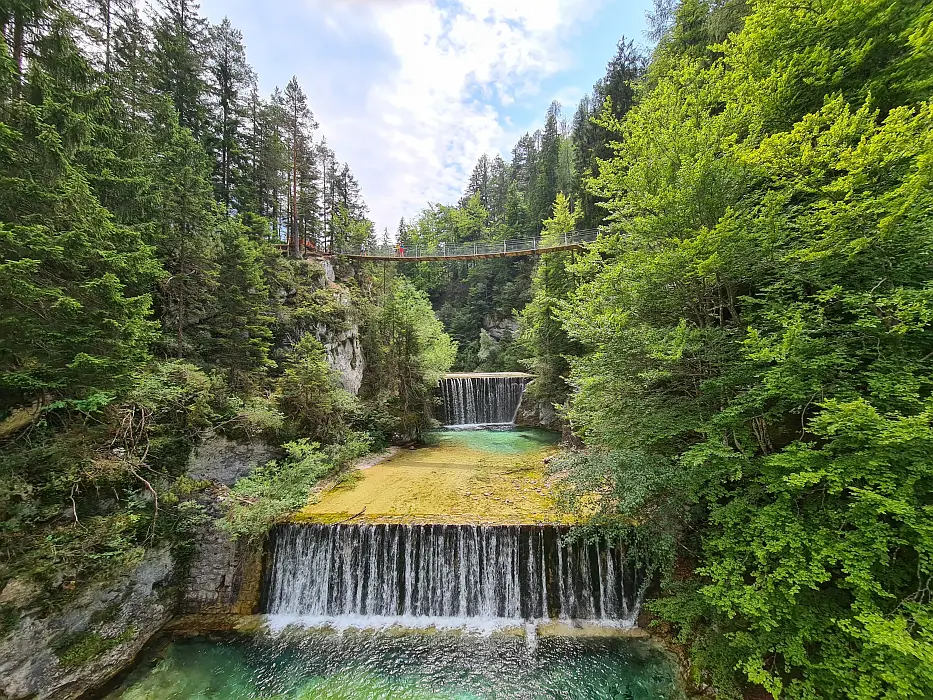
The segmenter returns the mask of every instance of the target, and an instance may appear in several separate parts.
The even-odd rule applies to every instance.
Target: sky
[[[216,24],[226,16],[244,35],[247,57],[259,77],[260,92],[267,95],[296,75],[320,126],[318,133],[357,176],[377,231],[396,231],[400,217],[411,218],[430,202],[453,203],[461,196],[475,163],[482,153],[507,155],[521,134],[540,128],[548,105],[558,99],[569,121],[580,99],[602,75],[623,35],[647,46],[645,14],[652,0],[201,0],[201,13]]]

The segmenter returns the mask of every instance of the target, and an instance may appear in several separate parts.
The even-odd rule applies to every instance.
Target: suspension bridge
[[[329,255],[352,259],[417,262],[428,261],[462,260],[535,255],[552,252],[578,249],[597,240],[598,231],[593,229],[551,235],[535,238],[506,240],[497,242],[475,242],[452,244],[442,242],[434,244],[390,245],[334,250]]]

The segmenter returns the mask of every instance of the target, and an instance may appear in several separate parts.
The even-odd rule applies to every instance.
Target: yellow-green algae
[[[360,472],[361,477],[317,495],[316,500],[297,513],[292,520],[329,524],[341,522],[372,523],[523,524],[550,524],[567,522],[566,516],[559,513],[545,473],[544,459],[555,452],[555,436],[544,431],[521,430],[504,432],[483,431],[445,432],[435,433],[427,446],[413,450],[403,450],[392,458]]]

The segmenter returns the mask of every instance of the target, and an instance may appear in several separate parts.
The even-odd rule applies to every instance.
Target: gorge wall
[[[22,586],[18,595],[9,594],[10,583],[4,590],[5,602],[15,607],[21,615],[14,628],[0,640],[0,699],[21,700],[36,698],[40,700],[73,700],[102,685],[132,663],[143,647],[175,615],[179,591],[175,584],[179,562],[166,547],[148,550],[138,565],[115,581],[92,585],[52,612],[43,611],[37,607],[39,601]]]

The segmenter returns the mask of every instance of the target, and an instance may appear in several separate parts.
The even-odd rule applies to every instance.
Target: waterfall
[[[412,626],[440,625],[489,627],[547,620],[583,620],[623,626],[634,626],[645,588],[642,576],[630,567],[620,546],[561,541],[566,529],[549,526],[389,525],[286,525],[277,526],[273,531],[263,594],[262,610],[271,615],[303,618],[313,623],[355,626],[377,626],[396,623]]]
[[[454,375],[446,377],[441,381],[441,394],[444,406],[444,424],[451,426],[506,425],[514,423],[529,376],[509,374],[498,375]]]

